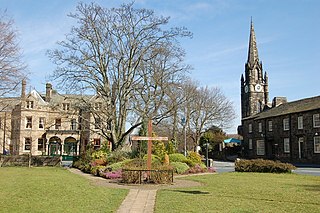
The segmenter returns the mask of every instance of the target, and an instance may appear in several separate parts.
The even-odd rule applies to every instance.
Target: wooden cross
[[[168,138],[169,137],[152,137],[152,122],[150,119],[148,122],[148,137],[140,136],[132,136],[131,140],[146,140],[148,141],[147,158],[147,169],[150,170],[151,170],[151,166],[152,158],[151,153],[152,155],[152,141],[155,140],[163,141],[166,140],[167,142]]]

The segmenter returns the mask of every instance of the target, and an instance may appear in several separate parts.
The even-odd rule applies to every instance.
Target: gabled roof
[[[302,99],[296,101],[284,103],[276,107],[267,110],[252,116],[244,118],[243,120],[253,119],[257,120],[262,119],[285,115],[296,113],[309,111],[313,110],[320,109],[320,96],[316,96],[314,97]]]

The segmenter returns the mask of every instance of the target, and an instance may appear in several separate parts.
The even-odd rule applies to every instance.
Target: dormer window
[[[94,103],[94,110],[100,110],[102,107],[102,103],[100,102],[96,102],[98,103]]]
[[[34,105],[34,102],[32,101],[26,101],[26,108],[29,109],[33,109]]]
[[[70,107],[70,103],[63,103],[62,105],[63,107],[64,112],[65,111],[69,111]]]

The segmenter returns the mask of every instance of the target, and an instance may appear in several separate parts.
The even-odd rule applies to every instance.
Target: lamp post
[[[181,122],[184,127],[184,155],[187,156],[187,152],[186,139],[186,120],[184,116],[181,120]]]
[[[209,164],[208,159],[208,140],[206,140],[206,166],[209,167],[208,162]]]

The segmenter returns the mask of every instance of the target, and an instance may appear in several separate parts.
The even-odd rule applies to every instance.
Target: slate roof
[[[320,96],[316,96],[314,97],[302,99],[295,101],[284,103],[276,107],[267,110],[252,116],[242,119],[245,120],[254,119],[256,120],[274,117],[296,113],[320,109]]]

